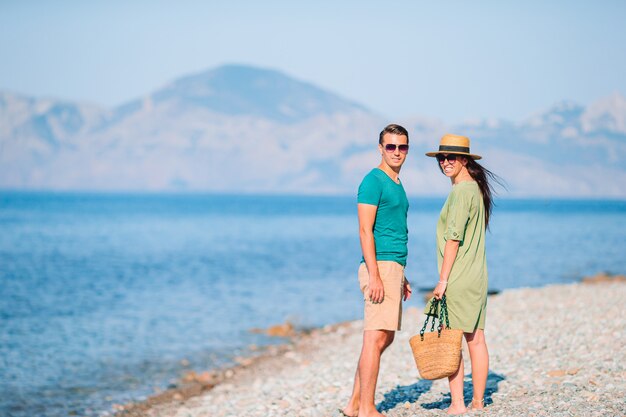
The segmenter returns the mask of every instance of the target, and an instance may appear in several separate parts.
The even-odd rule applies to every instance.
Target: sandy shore
[[[486,413],[499,416],[626,416],[626,402],[626,282],[601,282],[594,284],[554,285],[541,288],[508,290],[489,298],[486,334],[491,360],[486,399]],[[258,360],[250,361],[220,376],[210,375],[187,394],[183,390],[166,393],[158,400],[128,408],[117,415],[155,417],[247,417],[264,416],[324,417],[339,416],[337,409],[348,399],[360,349],[362,322],[356,321],[322,328],[299,338],[289,345],[274,349]],[[424,316],[413,307],[405,312],[402,331],[397,334],[395,342],[383,356],[376,400],[380,410],[388,416],[444,415],[449,402],[447,382],[419,380],[407,339],[419,331]],[[471,399],[471,385],[469,356],[465,346],[466,398]]]

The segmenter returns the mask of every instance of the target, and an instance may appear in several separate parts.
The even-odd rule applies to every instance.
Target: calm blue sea
[[[111,404],[142,398],[180,376],[187,369],[203,370],[229,364],[234,355],[246,354],[248,345],[277,343],[248,330],[253,327],[264,327],[289,320],[301,326],[317,326],[361,317],[361,304],[356,275],[360,254],[354,197],[235,196],[215,195],[115,195],[0,192],[0,415],[17,417],[83,415],[94,416],[111,409]],[[572,282],[600,271],[626,273],[626,241],[622,230],[626,220],[626,201],[588,201],[498,200],[487,241],[490,285],[494,289]],[[434,230],[443,199],[412,199],[409,218],[410,249],[407,275],[415,287],[431,287],[437,281]],[[409,304],[422,303],[417,296]],[[191,363],[186,367],[180,362],[183,358]]]

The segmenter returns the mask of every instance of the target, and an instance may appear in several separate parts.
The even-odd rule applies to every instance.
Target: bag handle
[[[443,329],[443,323],[445,319],[445,326],[448,330],[450,328],[449,324],[449,320],[447,308],[446,295],[444,294],[441,300],[433,298],[431,302],[430,308],[423,326],[420,332],[420,337],[423,342],[426,328],[431,317],[432,317],[432,322],[430,331],[434,333],[435,327],[435,320],[438,319],[439,323],[437,327],[438,336],[439,338]],[[437,318],[437,306],[439,306],[439,315]]]

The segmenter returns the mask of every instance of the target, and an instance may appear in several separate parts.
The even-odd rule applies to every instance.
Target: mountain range
[[[412,195],[441,195],[447,192],[450,183],[440,173],[433,159],[424,156],[424,152],[436,149],[440,136],[447,132],[468,135],[472,141],[472,151],[483,156],[483,164],[502,178],[507,186],[498,194],[514,197],[626,198],[626,165],[622,162],[626,154],[626,98],[617,93],[585,106],[570,102],[559,103],[522,121],[478,120],[451,125],[439,120],[417,117],[390,120],[364,106],[274,70],[238,65],[227,65],[178,79],[154,92],[111,109],[92,104],[45,98],[36,98],[5,91],[0,93],[0,189],[123,191],[163,191],[249,193],[354,194],[361,178],[380,161],[377,145],[379,131],[390,122],[402,124],[409,130],[411,149],[401,174],[407,192]]]

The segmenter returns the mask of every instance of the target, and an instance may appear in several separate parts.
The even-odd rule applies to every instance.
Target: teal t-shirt
[[[409,205],[405,191],[401,183],[395,183],[382,169],[376,168],[365,176],[359,187],[358,194],[358,203],[378,206],[373,231],[376,249],[376,257],[378,261],[394,261],[405,266],[408,252],[407,245],[408,239],[407,216]]]

